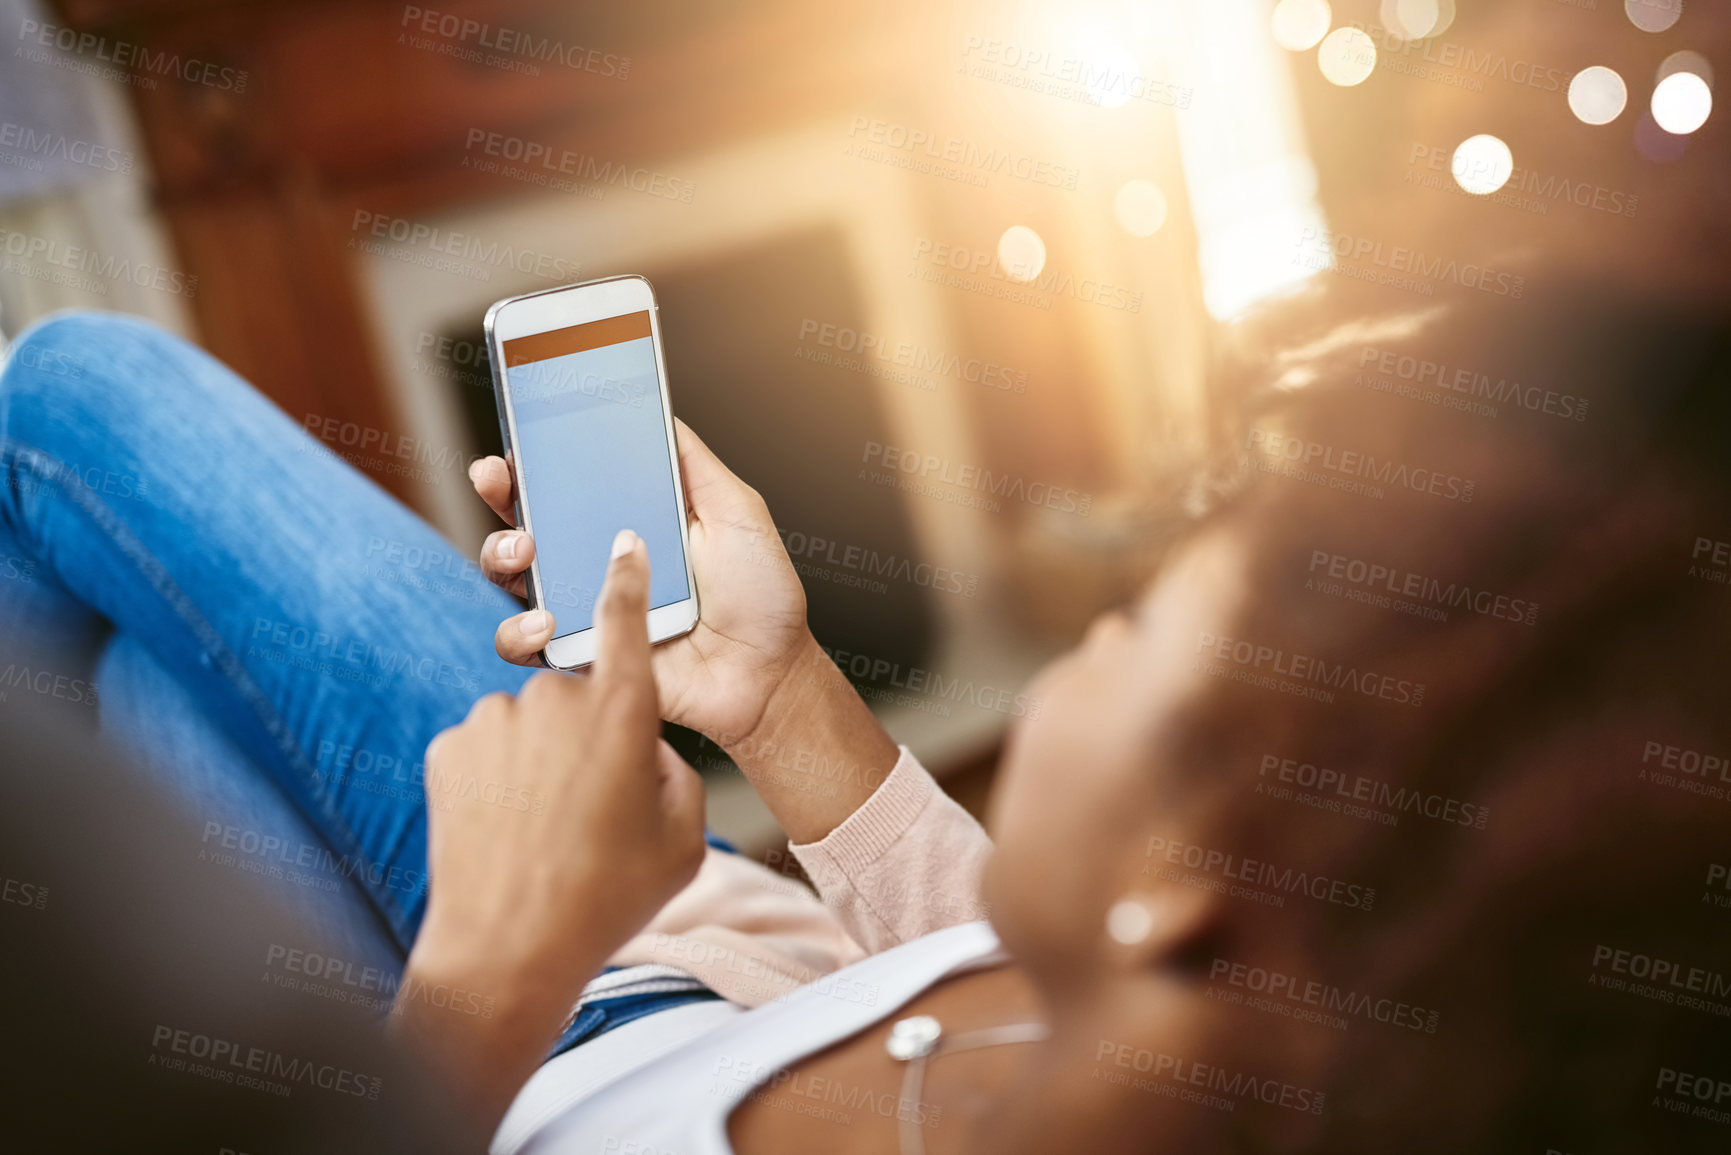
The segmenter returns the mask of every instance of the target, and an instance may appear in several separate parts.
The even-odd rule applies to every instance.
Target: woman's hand
[[[769,701],[817,651],[806,626],[806,604],[803,590],[761,497],[726,468],[683,422],[675,423],[688,512],[691,559],[700,599],[701,619],[690,633],[654,648],[653,661],[662,718],[700,732],[723,746],[749,741],[763,720]],[[524,576],[536,552],[531,535],[513,529],[494,532],[483,545],[479,565],[488,578],[517,596],[525,596]],[[522,665],[540,665],[538,653],[555,634],[555,619],[545,608],[505,619],[496,632],[496,649],[505,660]],[[514,527],[515,483],[509,463],[491,456],[474,462],[469,473],[478,493],[499,516]]]
[[[472,1097],[477,1113],[494,1122],[545,1053],[582,988],[614,952],[695,875],[704,855],[702,786],[696,774],[661,740],[646,624],[649,584],[648,552],[634,533],[621,533],[596,606],[597,656],[586,675],[540,674],[515,697],[499,692],[478,700],[465,721],[435,737],[426,754],[430,891],[427,912],[397,996],[398,1020],[449,1069],[453,1086]]]
[[[900,757],[898,747],[807,630],[805,593],[761,497],[730,472],[683,423],[676,423],[688,511],[692,565],[700,599],[700,620],[691,633],[653,648],[653,660],[661,717],[701,732],[725,749],[752,783],[790,839],[801,843],[819,840],[852,814],[890,773]],[[528,534],[510,530],[493,533],[482,548],[481,569],[495,583],[520,596],[535,547]],[[509,618],[498,628],[495,645],[502,658],[520,664],[538,664],[537,652],[555,635],[554,618],[544,609]],[[513,475],[506,461],[495,457],[477,461],[470,472],[478,492],[503,519],[515,525]]]

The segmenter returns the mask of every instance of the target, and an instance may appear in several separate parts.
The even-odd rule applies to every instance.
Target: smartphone
[[[623,276],[542,291],[500,301],[487,312],[484,324],[503,438],[515,470],[517,524],[536,540],[536,556],[526,576],[530,604],[554,614],[557,633],[541,653],[549,668],[572,671],[592,663],[595,653],[594,608],[617,532],[631,528],[646,542],[651,569],[648,627],[651,644],[687,634],[699,620],[697,593],[689,558],[688,524],[660,339],[658,310],[650,282],[641,276]]]

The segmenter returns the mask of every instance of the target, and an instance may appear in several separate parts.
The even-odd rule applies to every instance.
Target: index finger
[[[609,565],[597,601],[594,620],[597,637],[594,671],[601,681],[614,685],[637,685],[648,690],[651,702],[654,698],[647,624],[650,567],[647,550],[640,536],[629,530],[623,530],[616,536]]]

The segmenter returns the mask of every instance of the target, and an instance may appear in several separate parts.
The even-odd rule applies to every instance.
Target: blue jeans
[[[204,352],[141,322],[112,315],[77,313],[52,317],[18,337],[0,377],[0,638],[17,640],[0,659],[0,698],[43,694],[90,705],[113,744],[199,816],[200,844],[164,850],[261,880],[320,940],[306,947],[330,982],[368,971],[398,974],[425,912],[427,886],[422,753],[436,732],[460,721],[487,691],[517,691],[530,672],[498,659],[491,642],[497,622],[520,608],[421,520]],[[661,1005],[621,1002],[572,1023],[561,1047]],[[16,655],[45,654],[31,670]]]

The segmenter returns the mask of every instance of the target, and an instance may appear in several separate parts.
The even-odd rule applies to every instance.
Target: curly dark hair
[[[1396,1026],[1343,1012],[1331,1026],[1247,1013],[1225,1021],[1221,1049],[1262,1057],[1281,1052],[1328,1091],[1327,1110],[1301,1129],[1240,1127],[1241,1150],[1546,1152],[1725,1151],[1731,1134],[1731,719],[1725,670],[1731,636],[1731,317],[1699,302],[1632,299],[1614,286],[1540,283],[1524,302],[1489,297],[1400,309],[1349,286],[1289,302],[1240,327],[1220,378],[1218,502],[1208,521],[1244,542],[1254,596],[1237,619],[1214,629],[1240,649],[1244,676],[1210,691],[1188,720],[1176,768],[1188,792],[1231,803],[1199,810],[1210,842],[1375,888],[1375,912],[1331,906],[1245,907],[1194,947],[1199,977],[1218,959],[1317,980],[1325,1005],[1424,1008]]]

